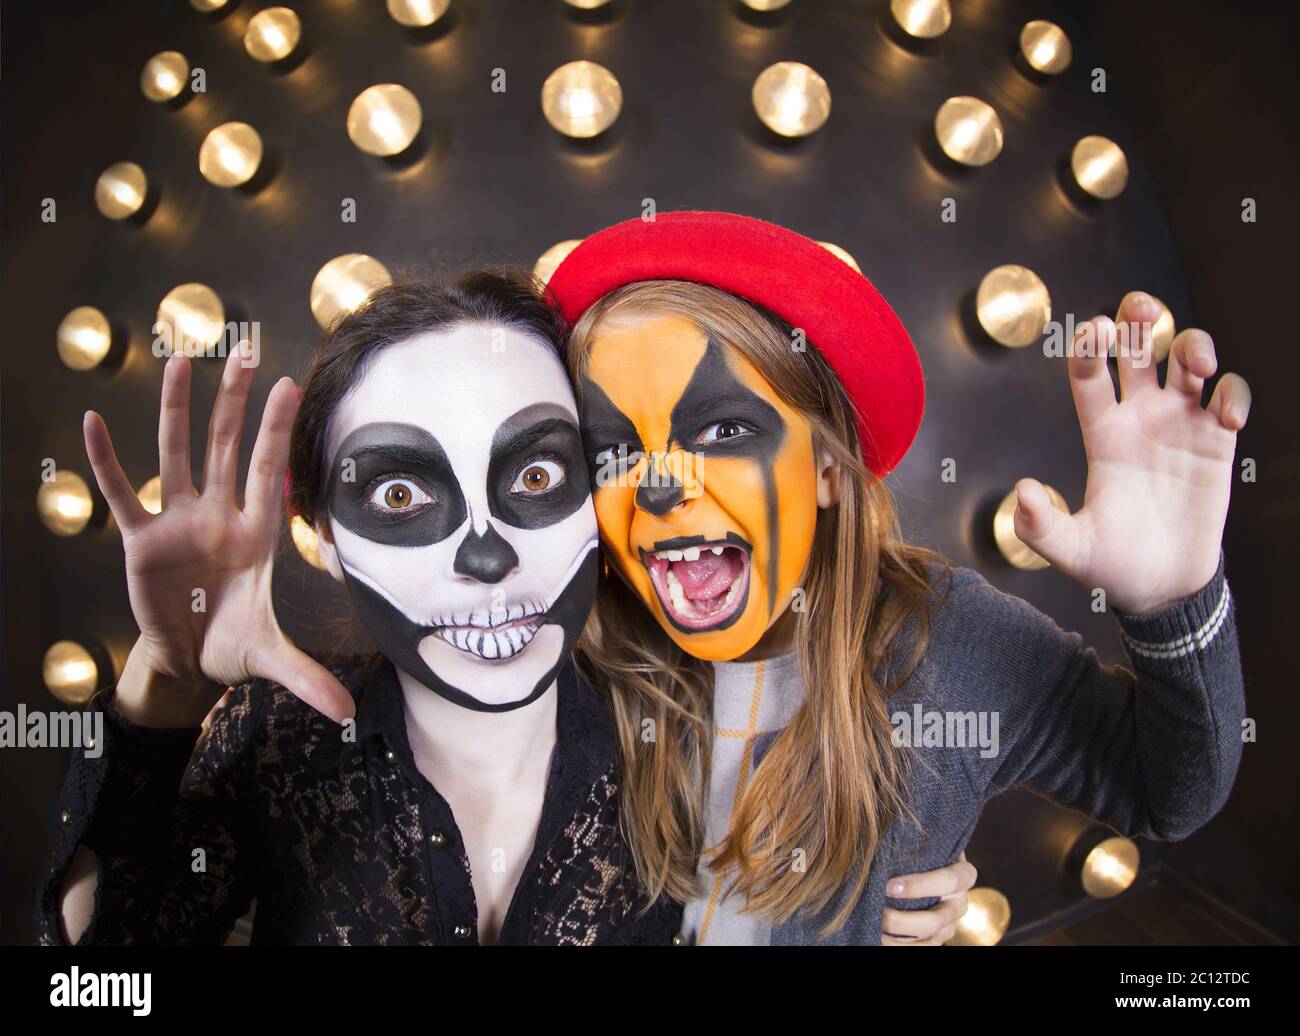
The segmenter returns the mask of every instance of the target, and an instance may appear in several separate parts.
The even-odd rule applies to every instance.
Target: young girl
[[[255,899],[254,942],[352,944],[441,943],[669,943],[679,930],[680,904],[642,895],[620,833],[617,746],[607,706],[574,672],[569,655],[591,607],[596,575],[596,530],[574,400],[556,349],[562,328],[527,278],[481,271],[446,285],[405,284],[385,289],[325,335],[299,395],[287,377],[272,388],[252,455],[242,509],[236,499],[237,458],[253,371],[243,350],[231,353],[213,411],[202,481],[196,493],[189,463],[189,361],[173,357],[165,367],[158,432],[164,511],[147,515],[118,465],[102,419],[87,413],[84,436],[94,472],[123,533],[130,598],[140,634],[119,682],[95,697],[107,720],[102,755],[75,757],[64,794],[55,864],[41,900],[44,941],[220,943]],[[276,622],[270,593],[286,466],[292,456],[291,505],[318,531],[323,562],[342,583],[379,654],[325,667],[290,644]],[[961,907],[958,897],[922,916],[916,935],[934,937]],[[952,893],[970,885],[963,868],[907,879]],[[200,734],[200,725],[228,685],[237,688]]]
[[[609,565],[581,650],[595,678],[611,687],[625,766],[623,823],[645,886],[686,901],[683,938],[699,943],[878,942],[893,891],[888,875],[951,862],[970,839],[984,801],[1013,784],[1024,784],[1132,835],[1183,838],[1221,808],[1241,755],[1242,679],[1221,550],[1236,432],[1244,425],[1250,394],[1235,374],[1221,378],[1207,410],[1200,407],[1202,384],[1216,369],[1210,337],[1192,329],[1175,338],[1163,388],[1150,361],[1151,299],[1128,295],[1119,319],[1146,328],[1139,349],[1120,349],[1118,403],[1105,362],[1115,325],[1093,320],[1068,365],[1090,467],[1084,507],[1072,516],[1053,510],[1040,483],[1020,480],[1016,535],[1091,593],[1100,589],[1120,624],[1134,670],[1101,667],[1094,652],[1023,601],[994,590],[980,575],[903,540],[883,478],[909,447],[920,421],[924,386],[915,352],[896,316],[865,279],[811,239],[734,214],[682,212],[619,224],[584,241],[553,274],[548,289],[573,328],[568,353],[580,398],[596,511]],[[909,739],[902,722],[932,712],[997,729],[996,745]]]

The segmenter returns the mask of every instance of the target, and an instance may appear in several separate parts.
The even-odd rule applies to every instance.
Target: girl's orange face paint
[[[675,642],[694,657],[730,661],[750,651],[787,607],[806,569],[817,518],[815,457],[810,423],[782,399],[743,354],[725,342],[709,339],[689,318],[666,315],[603,330],[593,343],[583,390],[583,437],[593,469],[593,496],[601,537],[610,558]]]

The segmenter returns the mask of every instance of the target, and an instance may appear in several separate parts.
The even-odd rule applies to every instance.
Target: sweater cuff
[[[1121,626],[1125,646],[1135,661],[1172,662],[1207,649],[1232,619],[1233,599],[1225,577],[1225,556],[1221,547],[1216,572],[1205,586],[1162,611],[1151,615],[1135,615],[1118,611],[1114,613]]]

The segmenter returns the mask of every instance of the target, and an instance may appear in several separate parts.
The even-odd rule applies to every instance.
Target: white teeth
[[[714,555],[721,555],[724,548],[720,546],[714,546],[709,548]]]
[[[724,604],[731,604],[734,600],[737,594],[739,588],[740,580],[736,579],[732,584],[726,595]]]
[[[683,557],[683,552],[679,550],[670,550],[666,552],[669,561],[680,561]]]
[[[464,628],[454,629],[446,628],[438,631],[438,635],[445,641],[460,650],[486,660],[493,660],[509,658],[523,650],[531,641],[540,628],[539,624],[534,626],[513,627],[499,632],[487,632]]]
[[[667,572],[667,582],[670,601],[676,609],[680,610],[685,607],[686,601],[684,589],[671,569]]]
[[[682,554],[683,560],[690,562],[697,561],[700,556],[700,548],[696,547],[683,549]]]

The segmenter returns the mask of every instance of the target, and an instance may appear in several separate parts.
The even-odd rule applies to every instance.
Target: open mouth
[[[523,650],[531,641],[546,620],[546,602],[530,601],[515,604],[504,608],[439,617],[433,624],[433,632],[455,648],[481,659],[494,660],[510,658]]]
[[[735,533],[729,533],[724,540],[708,540],[702,536],[684,536],[656,542],[651,550],[640,549],[640,557],[649,574],[664,612],[673,626],[684,632],[695,633],[725,629],[742,613],[747,602],[752,546]]]

